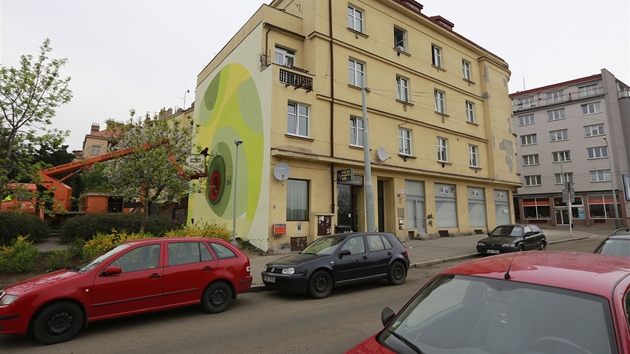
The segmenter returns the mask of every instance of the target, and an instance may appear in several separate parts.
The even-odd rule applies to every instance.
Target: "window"
[[[275,56],[274,63],[279,65],[288,66],[295,66],[295,53],[296,52],[285,49],[279,47],[275,47]]]
[[[360,10],[352,6],[348,6],[348,28],[363,33],[364,20],[363,17],[363,11]]]
[[[364,133],[363,119],[356,117],[350,117],[350,145],[363,147],[363,131]]]
[[[442,68],[442,49],[436,45],[432,45],[432,64],[437,67]]]
[[[537,134],[528,134],[530,135],[525,135],[521,136],[521,140],[522,146],[531,145],[537,144]]]
[[[394,46],[397,50],[406,51],[407,48],[406,43],[406,31],[399,28],[398,27],[394,27]]]
[[[563,102],[563,91],[555,91],[557,92],[548,93],[547,92],[546,97],[547,103]]]
[[[539,165],[539,155],[537,154],[533,154],[531,155],[524,155],[523,158],[523,166]]]
[[[470,102],[471,101],[466,101],[466,118],[467,122],[471,123],[475,123],[476,122],[475,113],[475,107],[474,103]]]
[[[411,142],[411,131],[407,129],[401,128],[399,126],[398,130],[399,140],[399,153],[405,155],[412,155]]]
[[[600,102],[597,102],[593,103],[585,104],[581,105],[583,115],[593,114],[597,113],[601,113],[602,111]]]
[[[96,145],[92,145],[91,148],[91,156],[99,156],[100,154],[101,147]]]
[[[550,139],[552,142],[557,141],[569,140],[568,139],[568,130],[566,129],[561,129],[563,130],[551,131],[550,134]]]
[[[564,108],[559,109],[553,110],[547,112],[548,114],[548,121],[554,121],[558,120],[565,119],[565,112]]]
[[[523,203],[524,219],[535,219],[550,218],[551,213],[550,202],[548,198],[530,198],[526,199],[523,199]]]
[[[532,114],[529,115],[519,116],[519,126],[531,125],[535,124],[534,115]]]
[[[471,72],[471,66],[470,62],[466,61],[467,60],[462,60],[462,67],[463,75],[463,79],[470,81],[472,81]]]
[[[605,146],[600,146],[602,147],[597,147],[587,148],[588,159],[590,159],[607,158],[608,156],[607,147]]]
[[[363,87],[363,83],[362,79],[365,73],[365,64],[361,62],[357,61],[353,59],[349,59],[349,84],[355,86],[359,87]]]
[[[584,126],[584,131],[585,137],[588,137],[605,135],[604,126],[604,124],[598,124],[596,125]]]
[[[168,254],[169,266],[173,266],[185,264],[197,263],[202,261],[202,258],[205,261],[212,260],[212,257],[206,246],[197,242],[173,242],[168,244],[167,248],[168,250]]]
[[[437,90],[434,90],[435,106],[435,111],[444,114],[446,113],[445,108],[445,93],[441,91]]]
[[[592,95],[596,95],[598,92],[597,84],[592,84],[588,85],[580,86],[578,88],[578,93],[580,98],[587,97]]]
[[[568,173],[564,173],[564,178],[562,177],[563,175],[562,173],[557,173],[553,176],[555,176],[555,184],[559,185],[563,185],[565,184],[565,180],[569,182],[569,183],[573,183],[573,173],[569,172]]]
[[[610,170],[598,170],[596,171],[591,171],[590,174],[590,178],[591,182],[610,182],[611,180],[611,175]]]
[[[595,219],[610,218],[615,218],[615,205],[617,204],[617,215],[622,215],[620,208],[620,204],[618,198],[616,198],[616,204],[614,199],[612,194],[606,194],[602,195],[588,195],[589,213],[591,218]]]
[[[375,251],[379,251],[391,249],[393,247],[392,245],[386,237],[381,235],[367,235],[366,238],[368,245],[368,247],[371,252]]]
[[[396,77],[397,99],[403,101],[408,102],[409,100],[409,86],[408,79],[404,78],[400,76],[396,76]]]
[[[213,242],[209,242],[209,244],[212,249],[216,255],[218,259],[223,259],[236,258],[238,257],[232,250],[225,246],[221,244]]]
[[[342,251],[346,250],[350,251],[351,254],[360,254],[365,253],[365,243],[362,236],[354,236],[356,237],[349,238],[349,239],[343,246],[341,250]]]
[[[289,179],[287,185],[287,196],[286,219],[288,221],[308,221],[309,215],[309,196],[308,192],[309,186],[309,182],[304,180]]]
[[[157,267],[159,262],[160,248],[160,244],[151,244],[153,245],[142,246],[125,253],[111,264],[122,268],[122,272],[129,272],[152,269]]]
[[[518,108],[520,109],[524,109],[532,107],[536,106],[535,105],[534,99],[533,97],[529,97],[527,98],[519,98],[518,101]]]
[[[553,162],[562,162],[571,161],[570,154],[570,150],[565,150],[567,151],[562,151],[552,152]]]
[[[438,137],[437,140],[437,147],[438,161],[441,162],[448,162],[448,158],[447,141],[446,139]]]
[[[479,167],[478,152],[478,147],[474,145],[469,145],[469,159],[470,167]]]
[[[531,176],[525,176],[525,186],[537,186],[542,185],[541,180],[541,176],[539,175],[535,175]]]
[[[288,129],[287,130],[288,134],[297,135],[307,137],[309,136],[309,106],[301,104],[295,103],[288,103],[287,125]]]

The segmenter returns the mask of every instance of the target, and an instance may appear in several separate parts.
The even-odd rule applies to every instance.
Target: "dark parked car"
[[[95,321],[188,305],[199,304],[206,312],[217,313],[226,310],[235,296],[248,290],[252,282],[249,258],[242,252],[223,240],[210,238],[151,238],[124,242],[81,266],[53,272],[21,282],[0,290],[0,334],[32,334],[42,344],[51,344],[69,340],[90,322]]]
[[[537,225],[521,224],[499,225],[489,233],[487,237],[479,241],[476,247],[479,254],[486,255],[510,252],[530,250],[545,250],[547,245],[546,238],[543,231]]]
[[[527,354],[559,353],[566,354],[630,354],[630,263],[626,257],[588,253],[552,252],[524,252],[479,259],[454,266],[441,272],[430,281],[396,314],[389,307],[383,310],[381,316],[384,329],[348,351],[348,353],[467,353],[475,354],[504,353]]]
[[[262,273],[263,281],[266,287],[288,292],[307,293],[316,298],[323,298],[328,296],[334,287],[360,282],[379,279],[387,279],[392,285],[399,285],[404,283],[410,263],[406,249],[394,234],[387,233],[345,233],[318,238],[298,254],[288,255],[266,265]]]
[[[594,253],[610,254],[623,256],[630,257],[630,228],[623,228],[616,230],[610,235],[605,238],[595,249]]]

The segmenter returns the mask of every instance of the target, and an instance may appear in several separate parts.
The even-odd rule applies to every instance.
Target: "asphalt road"
[[[0,335],[0,352],[5,353],[212,353],[342,353],[382,328],[380,321],[380,312],[387,305],[397,312],[415,292],[432,276],[439,271],[461,261],[411,269],[405,284],[398,286],[391,286],[385,281],[334,290],[331,297],[316,301],[305,296],[284,294],[274,291],[255,292],[242,294],[225,313],[212,315],[204,313],[196,306],[181,309],[94,323],[69,342],[48,346],[40,346],[33,338],[13,335]],[[548,250],[591,252],[602,238],[590,238],[550,245]]]

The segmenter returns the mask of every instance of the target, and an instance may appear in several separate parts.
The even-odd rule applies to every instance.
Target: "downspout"
[[[329,0],[329,36],[330,58],[330,92],[331,96],[330,105],[330,145],[331,157],[335,158],[334,139],[334,111],[335,101],[334,103],[335,96],[334,89],[335,77],[334,73],[333,38],[333,25],[332,18],[333,14],[332,5],[332,0]],[[335,168],[335,164],[332,162],[330,166],[331,170],[331,213],[336,214],[335,205],[335,196],[336,192],[335,185],[336,177]]]

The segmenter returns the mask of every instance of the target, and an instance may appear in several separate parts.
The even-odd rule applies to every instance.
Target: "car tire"
[[[209,313],[219,313],[225,311],[230,305],[232,301],[233,297],[233,293],[232,289],[229,285],[224,282],[219,281],[211,284],[205,289],[202,296],[201,303],[203,310]]]
[[[388,277],[388,282],[392,285],[400,285],[404,283],[406,279],[407,271],[405,266],[401,262],[395,261],[390,267]]]
[[[545,241],[541,241],[541,243],[539,247],[539,250],[542,251],[546,250],[546,248],[547,246]]]
[[[84,325],[84,313],[78,305],[70,302],[57,302],[46,307],[38,314],[33,323],[32,331],[34,336],[37,341],[43,344],[53,344],[67,341],[76,335],[81,330]]]
[[[520,252],[525,251],[525,246],[523,244],[519,244],[521,245],[518,245],[517,250],[517,252]]]
[[[327,272],[323,270],[320,270],[315,272],[312,276],[309,281],[308,292],[311,297],[318,299],[324,298],[330,295],[333,287],[333,283],[331,275]]]

